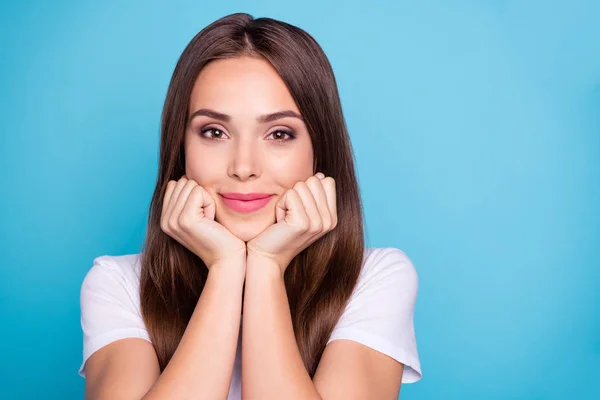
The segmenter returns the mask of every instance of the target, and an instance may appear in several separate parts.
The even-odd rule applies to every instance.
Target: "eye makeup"
[[[274,139],[269,139],[281,144],[296,139],[296,134],[293,130],[285,129],[276,129],[268,135],[274,137]],[[200,130],[198,134],[204,139],[214,141],[218,141],[222,140],[223,135],[226,135],[223,130],[218,128],[209,126]],[[217,137],[212,136],[215,132],[219,133]],[[208,132],[213,132],[207,134]],[[284,137],[287,135],[287,138]],[[277,136],[279,133],[279,137]]]

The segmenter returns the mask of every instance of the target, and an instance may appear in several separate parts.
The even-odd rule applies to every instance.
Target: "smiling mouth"
[[[248,213],[256,211],[262,208],[268,204],[274,196],[270,195],[260,198],[248,200],[230,198],[220,195],[222,200],[225,205],[234,211],[242,213]]]

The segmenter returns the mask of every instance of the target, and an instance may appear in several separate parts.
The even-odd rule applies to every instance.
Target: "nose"
[[[234,150],[230,162],[228,172],[230,176],[242,181],[254,179],[260,175],[258,157],[258,151],[250,139],[244,140],[242,139],[237,141],[234,146]]]

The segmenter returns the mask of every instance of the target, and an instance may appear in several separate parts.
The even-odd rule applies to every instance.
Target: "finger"
[[[172,217],[174,222],[179,222],[181,217],[182,210],[183,210],[189,197],[189,195],[193,188],[199,184],[193,180],[188,180],[183,187],[179,194],[175,205],[172,212]]]
[[[161,214],[164,218],[165,214],[165,210],[166,211],[171,199],[173,191],[176,185],[176,181],[170,180],[167,184],[166,190],[163,199],[162,210],[162,214]]]
[[[181,191],[187,182],[186,178],[183,177],[179,180],[178,180],[172,193],[169,205],[167,207],[167,218],[170,219],[173,213],[174,208],[177,203],[177,200]]]
[[[333,227],[337,226],[338,218],[337,210],[336,187],[335,180],[331,177],[326,177],[321,180],[327,199],[327,203],[330,211],[330,215],[332,216]]]
[[[283,195],[277,202],[275,207],[276,217],[276,222],[278,223],[284,220],[286,216],[287,212],[286,206],[288,193],[289,193],[289,189]]]
[[[327,196],[321,180],[315,176],[307,179],[306,183],[311,191],[314,198],[316,202],[318,210],[320,214],[323,225],[323,230],[328,231],[332,226],[333,222],[330,210],[328,204],[327,200]]]
[[[278,216],[284,215],[285,221],[294,226],[295,226],[304,231],[308,230],[309,224],[309,220],[298,192],[292,188],[287,191],[278,203],[276,207],[277,209]]]
[[[314,233],[321,232],[323,225],[322,219],[315,200],[310,189],[304,181],[300,181],[295,184],[294,188],[298,194],[301,199],[306,213],[309,219],[309,228],[310,232]]]
[[[168,209],[172,195],[174,189],[176,185],[176,181],[170,180],[167,184],[166,190],[163,199],[162,210],[161,212],[160,225],[163,232],[167,233],[169,232],[168,221]]]
[[[189,214],[190,216],[202,214],[206,218],[214,221],[215,213],[215,205],[214,200],[210,194],[201,186],[197,185],[192,190],[187,200],[183,211],[186,215]]]

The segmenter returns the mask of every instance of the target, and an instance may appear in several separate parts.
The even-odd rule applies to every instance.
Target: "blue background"
[[[415,316],[417,339],[424,376],[420,383],[402,386],[402,399],[600,399],[600,40],[600,2],[566,1],[323,2],[237,1],[217,2],[179,1],[29,2],[4,1],[0,9],[0,130],[1,217],[0,334],[0,399],[83,398],[84,380],[76,374],[82,358],[82,336],[79,323],[79,288],[94,256],[139,253],[156,176],[160,115],[170,76],[181,51],[198,31],[218,18],[237,11],[280,19],[305,29],[321,44],[333,65],[353,143],[365,209],[369,246],[396,246],[408,254],[419,273],[420,287]]]

